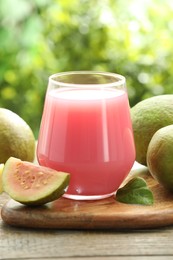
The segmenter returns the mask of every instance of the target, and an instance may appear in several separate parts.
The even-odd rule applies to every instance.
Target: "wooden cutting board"
[[[31,207],[25,206],[12,200],[6,203],[3,207],[1,213],[3,221],[8,224],[14,226],[32,228],[68,229],[84,229],[88,230],[95,229],[138,229],[155,228],[173,225],[173,195],[168,192],[163,188],[153,179],[145,168],[143,169],[131,172],[126,180],[127,181],[136,174],[145,179],[148,185],[152,191],[154,196],[154,205],[150,206],[136,205],[131,205],[117,202],[113,196],[106,199],[94,201],[75,201],[63,198],[61,198],[53,202],[40,207]]]

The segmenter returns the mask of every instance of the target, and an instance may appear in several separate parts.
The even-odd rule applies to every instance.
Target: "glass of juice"
[[[75,71],[73,72],[66,72],[55,74],[49,77],[48,87],[47,89],[38,142],[37,153],[38,161],[40,165],[63,171],[70,173],[70,183],[64,197],[79,200],[89,200],[102,199],[110,196],[114,194],[130,171],[135,161],[135,150],[128,97],[125,77],[117,74],[106,72],[84,71]]]

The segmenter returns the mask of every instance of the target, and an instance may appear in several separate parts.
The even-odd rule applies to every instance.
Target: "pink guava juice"
[[[120,90],[111,88],[99,90],[101,89],[74,88],[70,89],[66,88],[54,89],[47,92],[41,125],[37,150],[38,160],[41,165],[53,168],[59,171],[69,172],[71,176],[69,186],[66,195],[89,196],[96,196],[107,197],[118,189],[132,167],[135,159],[135,150],[129,108],[129,104],[127,94],[125,90]]]

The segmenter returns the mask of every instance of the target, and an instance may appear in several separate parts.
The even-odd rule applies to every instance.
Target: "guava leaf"
[[[118,189],[118,190],[115,196],[115,199],[120,202],[128,204],[135,204],[148,205],[152,205],[154,202],[153,194],[151,190],[147,187],[147,183],[146,182],[143,178],[139,177],[136,177],[132,179],[123,187]]]

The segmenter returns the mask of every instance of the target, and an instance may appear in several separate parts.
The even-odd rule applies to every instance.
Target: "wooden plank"
[[[0,253],[1,259],[12,258],[22,259],[23,257],[28,258],[39,258],[43,257],[47,259],[59,257],[60,258],[67,257],[98,257],[102,256],[106,257],[119,256],[129,257],[136,256],[173,256],[172,238],[173,236],[173,228],[169,229],[147,230],[145,231],[141,230],[134,232],[130,232],[126,231],[122,232],[100,231],[74,231],[40,230],[35,230],[19,228],[13,228],[3,224],[0,233]]]
[[[172,245],[173,231],[173,227],[139,230],[129,231],[125,230],[121,231],[108,231],[98,230],[100,231],[82,230],[78,231],[74,230],[58,230],[50,229],[52,230],[38,229],[40,230],[13,227],[6,225],[1,219],[0,224],[0,259],[11,259],[15,260],[25,259],[29,260],[33,259],[42,260],[47,259],[56,260],[54,259],[67,260],[81,259],[90,260],[111,260],[115,259],[130,260],[169,260],[173,259],[173,249]],[[9,198],[5,193],[0,198],[0,209]]]
[[[79,259],[90,260],[122,260],[120,259],[125,260],[172,260],[172,256],[166,256],[166,259],[165,258],[165,256],[133,256],[131,257],[127,256],[128,257],[120,256],[116,256],[110,257],[108,256],[104,257],[100,256],[98,257],[86,257],[82,258],[70,257],[66,258],[58,257],[54,258],[54,257],[49,258],[49,260],[75,260]],[[43,258],[34,258],[36,260],[44,260],[44,259],[48,260],[48,258],[47,258],[41,257]],[[17,258],[11,258],[14,260],[20,260]],[[28,258],[27,259],[28,260],[33,260],[33,258]],[[26,259],[25,257],[21,259]]]
[[[161,227],[173,225],[173,194],[169,193],[156,182],[147,171],[141,171],[141,173],[138,172],[138,176],[143,177],[146,181],[149,188],[153,191],[155,204],[151,206],[131,205],[118,202],[112,197],[103,200],[93,201],[75,201],[63,198],[61,198],[51,203],[47,204],[42,207],[26,207],[21,204],[11,200],[2,208],[2,219],[8,224],[14,226],[38,228],[77,229],[135,229]]]

